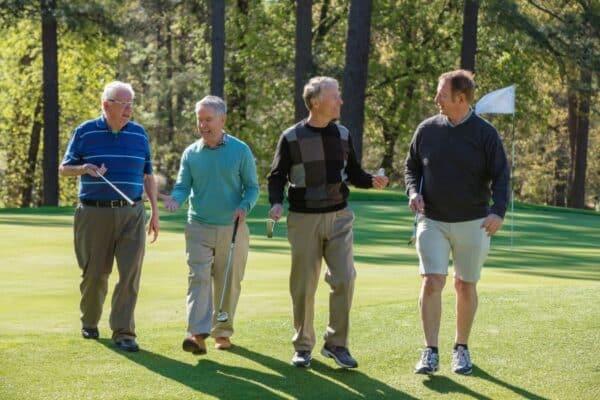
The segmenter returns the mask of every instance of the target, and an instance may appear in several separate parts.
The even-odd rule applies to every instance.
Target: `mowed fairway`
[[[198,357],[180,350],[186,327],[185,302],[187,283],[183,233],[185,213],[169,214],[162,210],[160,239],[147,248],[136,318],[141,352],[127,355],[113,348],[107,323],[112,289],[117,279],[116,266],[110,281],[111,288],[99,328],[101,340],[82,340],[79,331],[79,273],[73,250],[72,209],[0,210],[0,399],[342,399],[346,398],[379,399],[599,399],[600,391],[600,214],[529,206],[517,207],[515,218],[514,247],[510,248],[510,217],[492,244],[492,250],[479,285],[480,304],[470,344],[475,370],[469,378],[452,373],[449,365],[454,333],[454,294],[450,279],[444,294],[444,309],[440,339],[441,371],[431,378],[411,373],[423,343],[416,301],[420,284],[415,250],[406,245],[413,224],[404,197],[391,191],[376,195],[358,194],[351,203],[356,214],[354,255],[358,273],[351,322],[351,351],[360,364],[356,371],[341,370],[319,354],[321,343],[315,348],[312,368],[304,370],[291,367],[291,304],[288,292],[289,250],[284,224],[276,224],[274,239],[266,239],[264,221],[268,207],[263,200],[250,215],[251,249],[236,320],[233,351],[215,351],[209,339],[209,355]],[[322,280],[317,297],[316,327],[320,338],[327,322],[328,287]]]

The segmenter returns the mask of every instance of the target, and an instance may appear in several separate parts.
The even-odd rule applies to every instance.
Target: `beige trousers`
[[[216,319],[224,282],[226,265],[232,239],[233,225],[225,226],[204,224],[195,221],[187,222],[185,234],[187,262],[189,267],[187,303],[188,334],[218,337],[230,337],[234,332],[233,323],[238,302],[248,254],[249,236],[249,231],[246,223],[239,223],[223,307],[223,311],[228,312],[228,322],[218,322]]]
[[[288,238],[291,245],[292,261],[290,280],[290,289],[293,305],[294,328],[293,345],[297,351],[312,350],[316,343],[314,327],[314,301],[321,269],[321,262],[324,257],[327,267],[325,280],[331,287],[329,298],[329,321],[324,337],[326,344],[348,347],[349,317],[352,301],[356,273],[353,261],[352,244],[353,238],[352,225],[355,214],[348,208],[339,211],[319,214],[290,212],[287,218]]]
[[[88,328],[96,328],[101,316],[104,302],[108,289],[108,280],[113,266],[113,262],[116,258],[119,275],[112,298],[112,307],[109,320],[113,340],[136,337],[135,330],[134,311],[138,295],[141,271],[145,248],[145,211],[143,202],[139,201],[134,206],[118,208],[100,208],[80,204],[75,211],[74,224],[74,237],[76,257],[82,272],[82,280],[80,285],[81,297],[80,305],[82,326]]]

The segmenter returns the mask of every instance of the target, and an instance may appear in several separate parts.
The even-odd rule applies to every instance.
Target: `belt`
[[[80,200],[81,203],[87,206],[99,207],[104,208],[121,208],[130,205],[127,201],[123,199],[116,200]],[[141,200],[141,198],[131,199],[136,203]]]

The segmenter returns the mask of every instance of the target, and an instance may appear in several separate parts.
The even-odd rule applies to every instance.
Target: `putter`
[[[224,300],[225,292],[227,288],[228,279],[231,267],[231,266],[235,244],[235,240],[239,221],[236,217],[234,224],[232,239],[228,256],[227,261],[225,273],[225,277],[222,290],[217,318],[218,322],[228,322],[228,314],[226,311],[222,311]]]
[[[413,223],[413,228],[411,237],[408,242],[408,245],[411,246],[416,242],[416,235],[419,213],[420,212],[416,211]],[[419,196],[421,194],[423,181],[423,175],[420,180],[420,183],[418,192]]]
[[[132,200],[119,189],[111,182],[101,174],[97,174],[112,188],[125,200],[130,204],[128,205],[133,205],[135,204],[133,200]]]

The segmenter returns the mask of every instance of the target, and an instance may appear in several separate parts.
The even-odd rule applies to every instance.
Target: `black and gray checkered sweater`
[[[367,188],[372,187],[372,176],[364,171],[357,160],[348,129],[332,122],[323,128],[313,127],[302,121],[287,129],[280,137],[268,179],[269,200],[271,205],[283,202],[285,184],[289,183],[288,192],[289,210],[297,212],[318,213],[336,211],[346,207],[349,190],[345,182],[348,181],[356,187]]]

